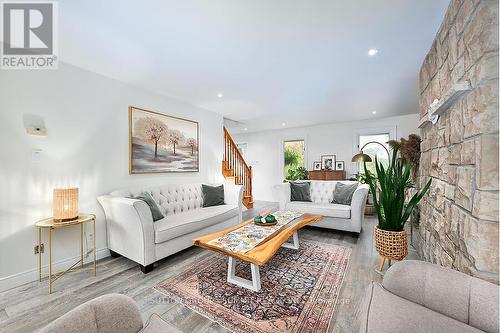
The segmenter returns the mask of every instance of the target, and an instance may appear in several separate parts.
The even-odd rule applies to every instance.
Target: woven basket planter
[[[382,230],[376,226],[375,231],[375,239],[376,247],[377,251],[381,257],[391,260],[396,260],[398,261],[404,259],[408,254],[408,241],[406,229],[399,232]]]

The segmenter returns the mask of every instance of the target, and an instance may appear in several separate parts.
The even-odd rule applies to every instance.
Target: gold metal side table
[[[89,214],[81,214],[77,220],[62,222],[55,222],[52,217],[36,222],[35,226],[38,228],[39,252],[38,264],[39,272],[39,280],[42,281],[42,251],[40,251],[42,243],[42,229],[48,229],[49,253],[49,272],[48,276],[49,288],[49,295],[52,291],[52,283],[56,280],[79,264],[82,269],[84,261],[83,245],[84,225],[88,222],[92,222],[93,232],[93,275],[96,276],[96,254],[95,215]],[[53,230],[76,225],[80,225],[80,259],[63,272],[52,274],[52,232]]]

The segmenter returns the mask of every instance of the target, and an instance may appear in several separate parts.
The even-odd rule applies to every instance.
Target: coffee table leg
[[[298,233],[299,232],[295,231],[292,236],[293,240],[293,242],[291,243],[287,242],[282,244],[282,247],[293,249],[299,249],[299,242]]]
[[[228,258],[228,266],[227,281],[236,285],[249,289],[253,291],[259,291],[261,288],[260,275],[259,266],[255,264],[250,263],[252,278],[252,280],[248,280],[235,275],[236,265],[236,259],[230,256]]]

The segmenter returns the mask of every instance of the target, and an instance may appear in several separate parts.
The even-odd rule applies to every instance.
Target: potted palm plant
[[[411,170],[410,161],[398,158],[398,147],[394,147],[387,169],[375,157],[376,178],[367,172],[366,163],[364,163],[366,182],[370,187],[373,199],[373,203],[378,217],[378,224],[375,229],[375,238],[376,248],[382,259],[380,265],[379,270],[381,271],[384,265],[385,260],[401,260],[405,258],[408,253],[408,249],[407,234],[404,226],[415,207],[429,189],[432,180],[430,179],[422,189],[418,191],[405,203],[405,197],[406,191],[413,186],[411,179]]]

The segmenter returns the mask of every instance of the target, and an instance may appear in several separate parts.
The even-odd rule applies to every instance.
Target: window
[[[237,143],[236,145],[241,154],[244,159],[247,159],[247,151],[248,147],[247,143]]]
[[[363,154],[364,153],[368,155],[375,161],[375,156],[377,157],[378,161],[382,163],[384,167],[388,166],[389,158],[388,154],[389,146],[387,143],[390,139],[390,133],[378,133],[376,134],[369,134],[359,135],[358,140],[358,149],[363,150]],[[373,173],[375,173],[375,166],[373,162],[366,163],[367,169]],[[364,174],[364,169],[363,165],[359,165],[359,171]]]
[[[305,145],[303,140],[293,140],[289,141],[284,141],[284,178],[289,179],[289,175],[295,171],[299,167],[304,167]]]

